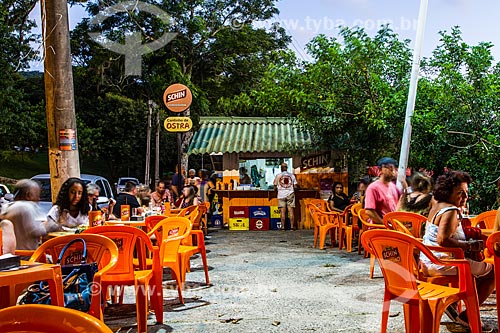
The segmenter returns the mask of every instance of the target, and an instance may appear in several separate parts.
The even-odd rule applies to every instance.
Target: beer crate
[[[249,218],[249,207],[247,206],[231,206],[229,207],[230,213],[230,218]]]
[[[223,226],[223,216],[221,215],[212,215],[211,220],[211,227],[214,228],[222,228]]]
[[[270,207],[268,206],[250,206],[249,209],[249,216],[252,220],[252,218],[261,219],[266,218],[270,218]]]
[[[250,225],[249,229],[253,231],[265,231],[269,230],[270,226],[270,219],[268,218],[250,218]]]
[[[249,218],[230,218],[229,221],[229,230],[249,230]]]
[[[278,218],[278,220],[281,216],[281,211],[279,207],[277,206],[271,206],[270,209],[270,218]]]
[[[273,230],[280,230],[281,228],[281,219],[279,218],[271,218],[270,221],[270,229]],[[286,222],[286,229],[289,230],[290,228],[290,222],[289,218],[287,218],[285,224]]]

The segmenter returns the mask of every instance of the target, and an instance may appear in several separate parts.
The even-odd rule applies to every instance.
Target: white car
[[[117,183],[115,183],[116,189],[116,193],[119,194],[124,191],[125,185],[126,183],[130,181],[134,183],[138,186],[141,184],[137,178],[129,177],[122,177],[120,178],[119,178]]]

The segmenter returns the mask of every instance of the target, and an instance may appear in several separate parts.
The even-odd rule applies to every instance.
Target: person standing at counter
[[[294,219],[295,197],[294,188],[297,184],[295,176],[291,173],[287,171],[288,167],[286,163],[281,163],[281,173],[277,174],[274,180],[274,185],[277,190],[278,206],[280,208],[281,218],[281,230],[285,230],[286,224],[286,215],[288,210],[288,214],[290,221],[290,226],[292,230],[294,227]]]

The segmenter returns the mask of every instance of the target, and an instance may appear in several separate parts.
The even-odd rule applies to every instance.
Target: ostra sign
[[[165,119],[164,126],[167,131],[172,132],[186,132],[192,129],[193,125],[192,120],[188,117],[169,117]]]

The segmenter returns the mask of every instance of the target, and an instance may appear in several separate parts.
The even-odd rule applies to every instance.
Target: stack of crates
[[[219,228],[219,229],[223,227],[223,216],[221,215],[212,215],[211,218],[211,227],[214,228]]]
[[[252,206],[249,208],[250,220],[250,230],[257,231],[266,231],[270,229],[270,206]]]
[[[245,206],[230,206],[229,230],[249,230],[249,207]]]

